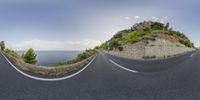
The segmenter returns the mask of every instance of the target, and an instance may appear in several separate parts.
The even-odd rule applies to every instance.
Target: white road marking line
[[[131,72],[136,73],[137,71],[126,68],[120,65],[113,61],[114,60],[109,59],[110,62],[119,67],[127,71]]]
[[[190,57],[192,57],[196,54],[194,52]]]
[[[53,79],[44,78],[36,77],[23,72],[23,71],[20,70],[9,61],[8,58],[1,53],[3,56],[12,67],[20,73],[25,76],[36,80],[43,81],[58,81],[67,79],[73,77],[77,75],[86,69],[93,61],[96,57],[96,56],[83,68],[77,72],[73,74],[63,77],[59,78],[51,78]]]

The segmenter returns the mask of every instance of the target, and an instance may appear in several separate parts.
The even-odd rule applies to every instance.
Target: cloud
[[[140,16],[134,16],[135,19],[140,19]]]
[[[158,21],[160,19],[158,17],[152,16],[152,20],[154,21]]]
[[[165,15],[164,19],[168,19],[167,15],[166,17]]]
[[[151,18],[152,21],[159,21],[157,22],[165,23],[167,21],[168,17],[167,16],[163,17],[159,17],[153,16]]]
[[[32,48],[36,50],[83,50],[95,47],[96,46],[101,44],[101,41],[97,40],[93,40],[87,39],[79,41],[49,41],[34,39],[36,40],[24,41],[20,43],[17,43],[9,45],[9,47],[15,50],[26,50],[30,48]]]
[[[129,20],[130,18],[131,17],[126,17],[128,16],[124,17],[124,19]]]
[[[124,18],[124,19],[129,20],[133,17],[129,17],[127,16],[125,17]],[[140,16],[135,16],[132,18],[136,19],[140,19]]]

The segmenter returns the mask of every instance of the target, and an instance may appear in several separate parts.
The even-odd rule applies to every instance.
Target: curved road
[[[198,52],[193,52],[183,55],[165,60],[147,61],[139,61],[127,59],[116,57],[102,53],[99,53],[91,64],[83,71],[79,74],[71,78],[65,80],[53,82],[48,82],[35,80],[24,76],[11,67],[0,53],[0,100],[200,100],[200,52],[196,51]]]

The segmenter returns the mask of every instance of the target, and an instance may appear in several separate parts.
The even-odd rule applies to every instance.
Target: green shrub
[[[22,59],[20,55],[14,51],[10,49],[6,48],[8,49],[5,49],[5,53],[6,53],[10,55],[19,59]]]
[[[0,45],[1,50],[3,50],[4,52],[5,48],[5,44],[3,40],[2,42],[1,40]]]
[[[147,33],[151,33],[151,29],[149,27],[145,27],[143,30],[143,32]]]
[[[23,58],[26,63],[32,64],[36,64],[37,63],[36,56],[37,56],[32,48],[31,48],[24,54],[26,55],[22,55]]]
[[[188,40],[181,39],[178,41],[182,44],[183,44],[188,47],[194,47],[194,44],[192,43]]]
[[[155,59],[157,57],[155,56],[143,56],[143,59]]]
[[[119,34],[116,34],[112,37],[115,38],[122,38],[122,34],[118,33]]]
[[[118,48],[119,51],[123,51],[123,47],[121,46],[119,47]]]
[[[134,43],[138,41],[139,39],[138,34],[135,32],[131,32],[133,33],[129,33],[124,39],[126,44],[127,43]]]
[[[164,26],[165,25],[159,22],[155,22],[151,24],[151,29],[156,30],[163,30]]]
[[[89,49],[80,54],[74,59],[66,62],[68,63],[66,64],[71,64],[79,62],[92,56],[96,54],[96,51],[92,49]]]

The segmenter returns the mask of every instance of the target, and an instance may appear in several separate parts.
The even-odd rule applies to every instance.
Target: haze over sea
[[[36,51],[37,57],[37,65],[47,66],[51,64],[55,64],[65,62],[69,60],[71,60],[75,58],[77,58],[75,57],[83,51]],[[16,52],[20,54],[20,55],[26,52],[24,51],[18,51]]]

